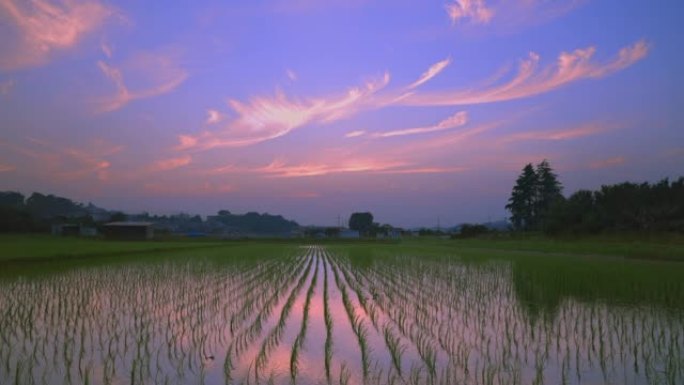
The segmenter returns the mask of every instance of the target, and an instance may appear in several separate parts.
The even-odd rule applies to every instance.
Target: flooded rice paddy
[[[572,272],[575,262],[540,267],[536,260],[528,266],[513,259],[466,260],[456,257],[422,257],[414,255],[389,255],[370,259],[311,245],[294,252],[256,260],[234,256],[220,263],[211,258],[171,259],[72,268],[48,274],[6,277],[0,280],[0,384],[483,384],[684,384],[684,283],[673,274],[640,279],[645,264],[626,268],[618,262],[603,275],[592,275],[593,268]],[[614,277],[617,282],[601,282],[604,277]]]

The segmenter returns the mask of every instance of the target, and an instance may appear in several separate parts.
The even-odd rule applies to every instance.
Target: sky
[[[377,222],[409,227],[498,220],[508,216],[504,208],[515,180],[524,165],[548,159],[563,184],[565,195],[622,181],[651,182],[684,175],[684,50],[684,35],[680,27],[684,6],[677,0],[650,2],[631,0],[266,0],[142,2],[135,0],[0,0],[0,190],[50,193],[129,212],[213,214],[223,208],[237,214],[252,211],[280,214],[304,224],[335,225],[357,211],[371,211]]]

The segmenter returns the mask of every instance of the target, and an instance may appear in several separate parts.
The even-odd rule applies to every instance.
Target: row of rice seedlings
[[[357,338],[357,339],[361,354],[361,358],[363,378],[367,380],[370,369],[370,353],[367,341],[367,331],[361,319],[356,314],[345,285],[341,280],[337,268],[334,263],[331,265],[338,290],[340,291],[344,307],[353,331]]]
[[[329,384],[331,380],[331,369],[333,342],[333,320],[330,309],[330,307],[328,273],[328,262],[324,255],[323,259],[324,267],[324,292],[323,296],[324,308],[324,318],[326,329],[326,335],[324,351],[325,353],[324,361],[326,378]]]
[[[318,258],[316,256],[316,265],[312,279],[308,290],[307,291],[304,307],[300,331],[295,340],[292,347],[290,363],[290,374],[292,382],[295,383],[298,371],[298,365],[299,353],[303,346],[306,336],[310,307],[317,280],[319,267]]]
[[[92,312],[86,312],[87,308],[79,305],[71,316],[73,318],[64,320],[64,326],[56,325],[56,331],[63,331],[67,334],[62,338],[57,338],[54,346],[64,345],[63,353],[59,355],[67,368],[72,367],[76,368],[80,377],[90,376],[83,357],[93,352],[93,345],[97,343],[103,346],[105,342],[103,335],[108,334],[99,332],[98,342],[94,342],[90,331],[93,327],[105,327],[116,324],[99,321],[96,322],[97,326],[90,321],[99,314]],[[158,327],[152,328],[154,320],[149,316],[155,311],[139,312],[133,311],[130,325],[136,331],[132,333],[125,332],[122,338],[112,338],[106,343],[107,347],[100,350],[106,357],[126,357],[128,351],[144,358],[137,361],[136,367],[148,366],[146,356],[150,355],[152,335],[158,332]],[[208,336],[207,332],[196,331],[189,336],[192,342],[201,345],[205,344]],[[38,351],[44,351],[45,343],[34,343],[33,348],[33,357],[39,357]],[[111,342],[119,339],[123,340],[124,353],[117,349],[113,350]],[[109,378],[102,379],[106,383],[111,382],[111,376],[112,371],[108,369],[104,371]],[[133,339],[135,349],[132,351],[126,347],[130,339]],[[150,301],[149,298],[142,298],[137,294],[134,301]],[[83,302],[90,300],[82,295],[75,300]],[[120,329],[123,325],[119,323],[117,327],[116,335],[121,336]],[[203,318],[203,309],[198,309],[198,318]],[[67,369],[66,377],[70,379],[72,371]],[[77,286],[87,292],[89,287]],[[146,376],[149,372],[149,368],[142,371]],[[59,305],[59,309],[65,309],[69,307]],[[79,324],[74,324],[72,320],[78,320]],[[59,316],[51,319],[60,320]],[[69,331],[77,331],[74,335]],[[32,342],[40,342],[35,340],[35,335]],[[24,338],[24,343],[30,339]],[[108,364],[108,368],[114,365]],[[65,295],[58,298],[63,299]]]
[[[300,275],[306,276],[306,271],[303,275],[301,271],[307,259],[299,257],[299,261],[290,268],[280,280],[281,285],[272,292],[270,297],[258,313],[252,324],[238,333],[228,347],[224,363],[224,374],[227,380],[232,379],[232,370],[235,368],[233,360],[238,356],[241,350],[250,346],[261,333],[263,322],[269,318],[272,311],[281,298],[284,291],[291,286],[293,281]],[[278,282],[271,279],[270,282]],[[299,282],[303,279],[300,277]]]
[[[315,258],[309,257],[307,266],[296,285],[292,290],[290,294],[282,308],[280,316],[276,325],[271,330],[264,340],[259,351],[255,357],[254,364],[255,379],[258,381],[260,377],[260,373],[267,362],[270,351],[279,345],[288,319],[293,306],[298,295],[305,283],[307,279]]]

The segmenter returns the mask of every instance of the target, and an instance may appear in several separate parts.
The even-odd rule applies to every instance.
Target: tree
[[[507,204],[506,207],[511,213],[511,221],[515,230],[536,230],[544,227],[544,221],[548,211],[556,201],[564,199],[561,193],[562,186],[552,168],[547,160],[544,160],[535,167],[530,162],[525,166],[517,180]]]
[[[557,176],[553,171],[548,161],[545,159],[536,166],[537,186],[535,194],[535,206],[534,210],[536,218],[535,224],[544,229],[546,215],[550,207],[558,200],[563,199],[562,193],[562,184],[558,181]]]
[[[534,228],[535,210],[535,198],[538,187],[538,178],[534,168],[530,162],[523,169],[521,174],[517,179],[506,207],[511,213],[511,221],[515,230],[529,230]]]
[[[360,234],[367,235],[373,227],[373,215],[369,212],[355,212],[350,216],[349,223],[349,228],[353,230],[359,231]]]

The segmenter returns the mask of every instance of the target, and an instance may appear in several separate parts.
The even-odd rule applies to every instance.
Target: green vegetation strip
[[[71,258],[88,257],[150,252],[168,251],[220,246],[227,244],[216,241],[181,240],[175,241],[111,241],[95,239],[68,238],[39,235],[1,235],[0,240],[0,262],[38,261],[65,258]]]

